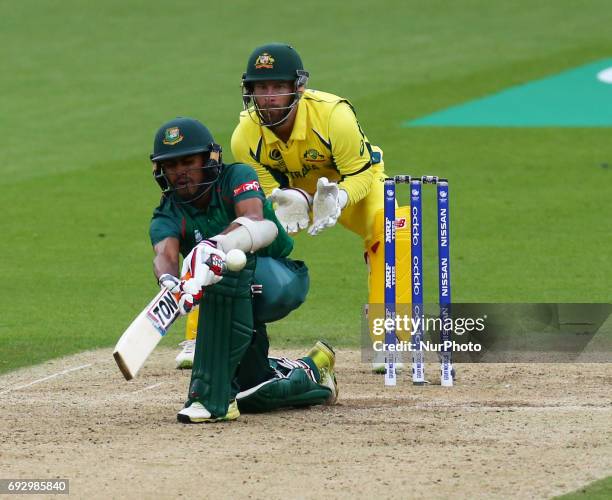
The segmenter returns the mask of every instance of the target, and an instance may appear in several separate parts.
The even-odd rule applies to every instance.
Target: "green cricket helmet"
[[[199,188],[195,196],[188,200],[178,200],[187,203],[192,202],[204,195],[214,184],[218,179],[221,167],[221,147],[217,144],[208,128],[196,119],[183,117],[178,117],[160,126],[156,134],[150,159],[153,163],[153,174],[155,179],[160,186],[164,194],[172,192],[176,190],[169,181],[164,171],[163,165],[165,161],[196,154],[202,154],[204,158],[202,169],[204,173],[204,181],[198,184]]]
[[[297,52],[292,46],[281,43],[269,43],[256,48],[251,54],[248,60],[246,70],[242,77],[243,108],[250,112],[255,109],[262,124],[270,127],[278,125],[285,121],[293,108],[297,106],[302,93],[297,90],[307,84],[309,73],[304,70],[301,58]],[[288,106],[268,109],[279,109],[285,111],[282,118],[274,123],[270,123],[263,117],[260,109],[254,97],[254,83],[259,81],[282,81],[293,82],[293,93],[278,95],[293,95],[293,100]],[[257,97],[266,97],[264,94]]]

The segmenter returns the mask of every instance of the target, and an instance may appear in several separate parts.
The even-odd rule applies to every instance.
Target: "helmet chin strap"
[[[176,196],[176,202],[182,205],[190,204],[198,200],[208,193],[214,185],[214,183],[210,183],[208,184],[200,185],[194,197],[187,200],[184,199],[179,196]]]

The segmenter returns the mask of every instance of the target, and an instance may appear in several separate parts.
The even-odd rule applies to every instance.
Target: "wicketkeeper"
[[[230,141],[235,160],[251,165],[258,174],[263,190],[276,207],[276,214],[282,226],[291,234],[306,230],[314,236],[338,223],[362,238],[369,274],[369,304],[384,304],[383,188],[385,176],[382,150],[369,141],[356,117],[355,109],[347,99],[328,93],[306,88],[309,76],[297,51],[287,44],[271,43],[256,48],[250,55],[242,79],[244,111]],[[397,274],[398,303],[410,303],[410,272]],[[410,238],[397,238],[397,255],[410,256]],[[406,207],[397,210],[397,218],[406,220],[410,210]],[[382,364],[374,368],[385,370]]]
[[[190,423],[234,420],[240,412],[260,412],[287,406],[306,406],[336,401],[337,387],[334,372],[335,354],[324,342],[317,342],[308,355],[300,359],[268,358],[269,343],[265,324],[283,318],[304,301],[308,290],[308,272],[304,262],[288,259],[294,243],[277,219],[271,204],[265,197],[253,167],[239,163],[224,165],[221,159],[221,148],[204,125],[191,118],[178,118],[163,125],[157,132],[151,157],[155,178],[163,192],[161,202],[154,212],[150,227],[150,235],[155,253],[154,272],[160,284],[178,294],[181,312],[186,315],[199,301],[200,315],[193,367],[187,402],[178,415],[178,421]],[[247,263],[242,271],[220,273],[225,254],[234,247],[247,253]],[[182,271],[179,276],[179,253],[184,257]]]

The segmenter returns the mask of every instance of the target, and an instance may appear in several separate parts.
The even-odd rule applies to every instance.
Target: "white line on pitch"
[[[165,382],[161,382],[152,385],[132,392],[129,394],[134,394],[142,392],[153,389],[162,385]]]
[[[473,405],[454,405],[450,404],[434,405],[416,405],[416,409],[428,410],[439,410],[443,409],[448,410],[472,410],[476,411],[480,410],[491,411],[540,411],[544,410],[557,411],[599,411],[608,412],[612,411],[612,406],[599,406],[579,405],[557,406],[515,406]]]
[[[36,384],[49,380],[68,373],[86,368],[92,366],[92,363],[87,364],[68,369],[62,371],[48,376],[40,379],[38,379],[23,385],[14,387],[0,392],[0,394],[4,394],[9,392],[18,390],[23,389]]]

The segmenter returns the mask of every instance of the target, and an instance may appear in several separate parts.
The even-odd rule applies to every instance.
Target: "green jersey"
[[[154,211],[149,230],[151,241],[153,245],[169,237],[179,239],[180,252],[184,257],[201,241],[212,237],[224,231],[236,218],[235,205],[241,201],[252,198],[258,198],[263,201],[263,218],[273,221],[278,228],[278,236],[270,245],[257,251],[258,256],[287,257],[293,249],[293,241],[282,227],[276,217],[271,203],[266,198],[259,184],[258,177],[252,167],[244,164],[235,163],[228,165],[223,165],[217,182],[212,189],[212,195],[208,207],[202,210],[187,204],[181,204],[173,193],[163,197],[160,204]]]

